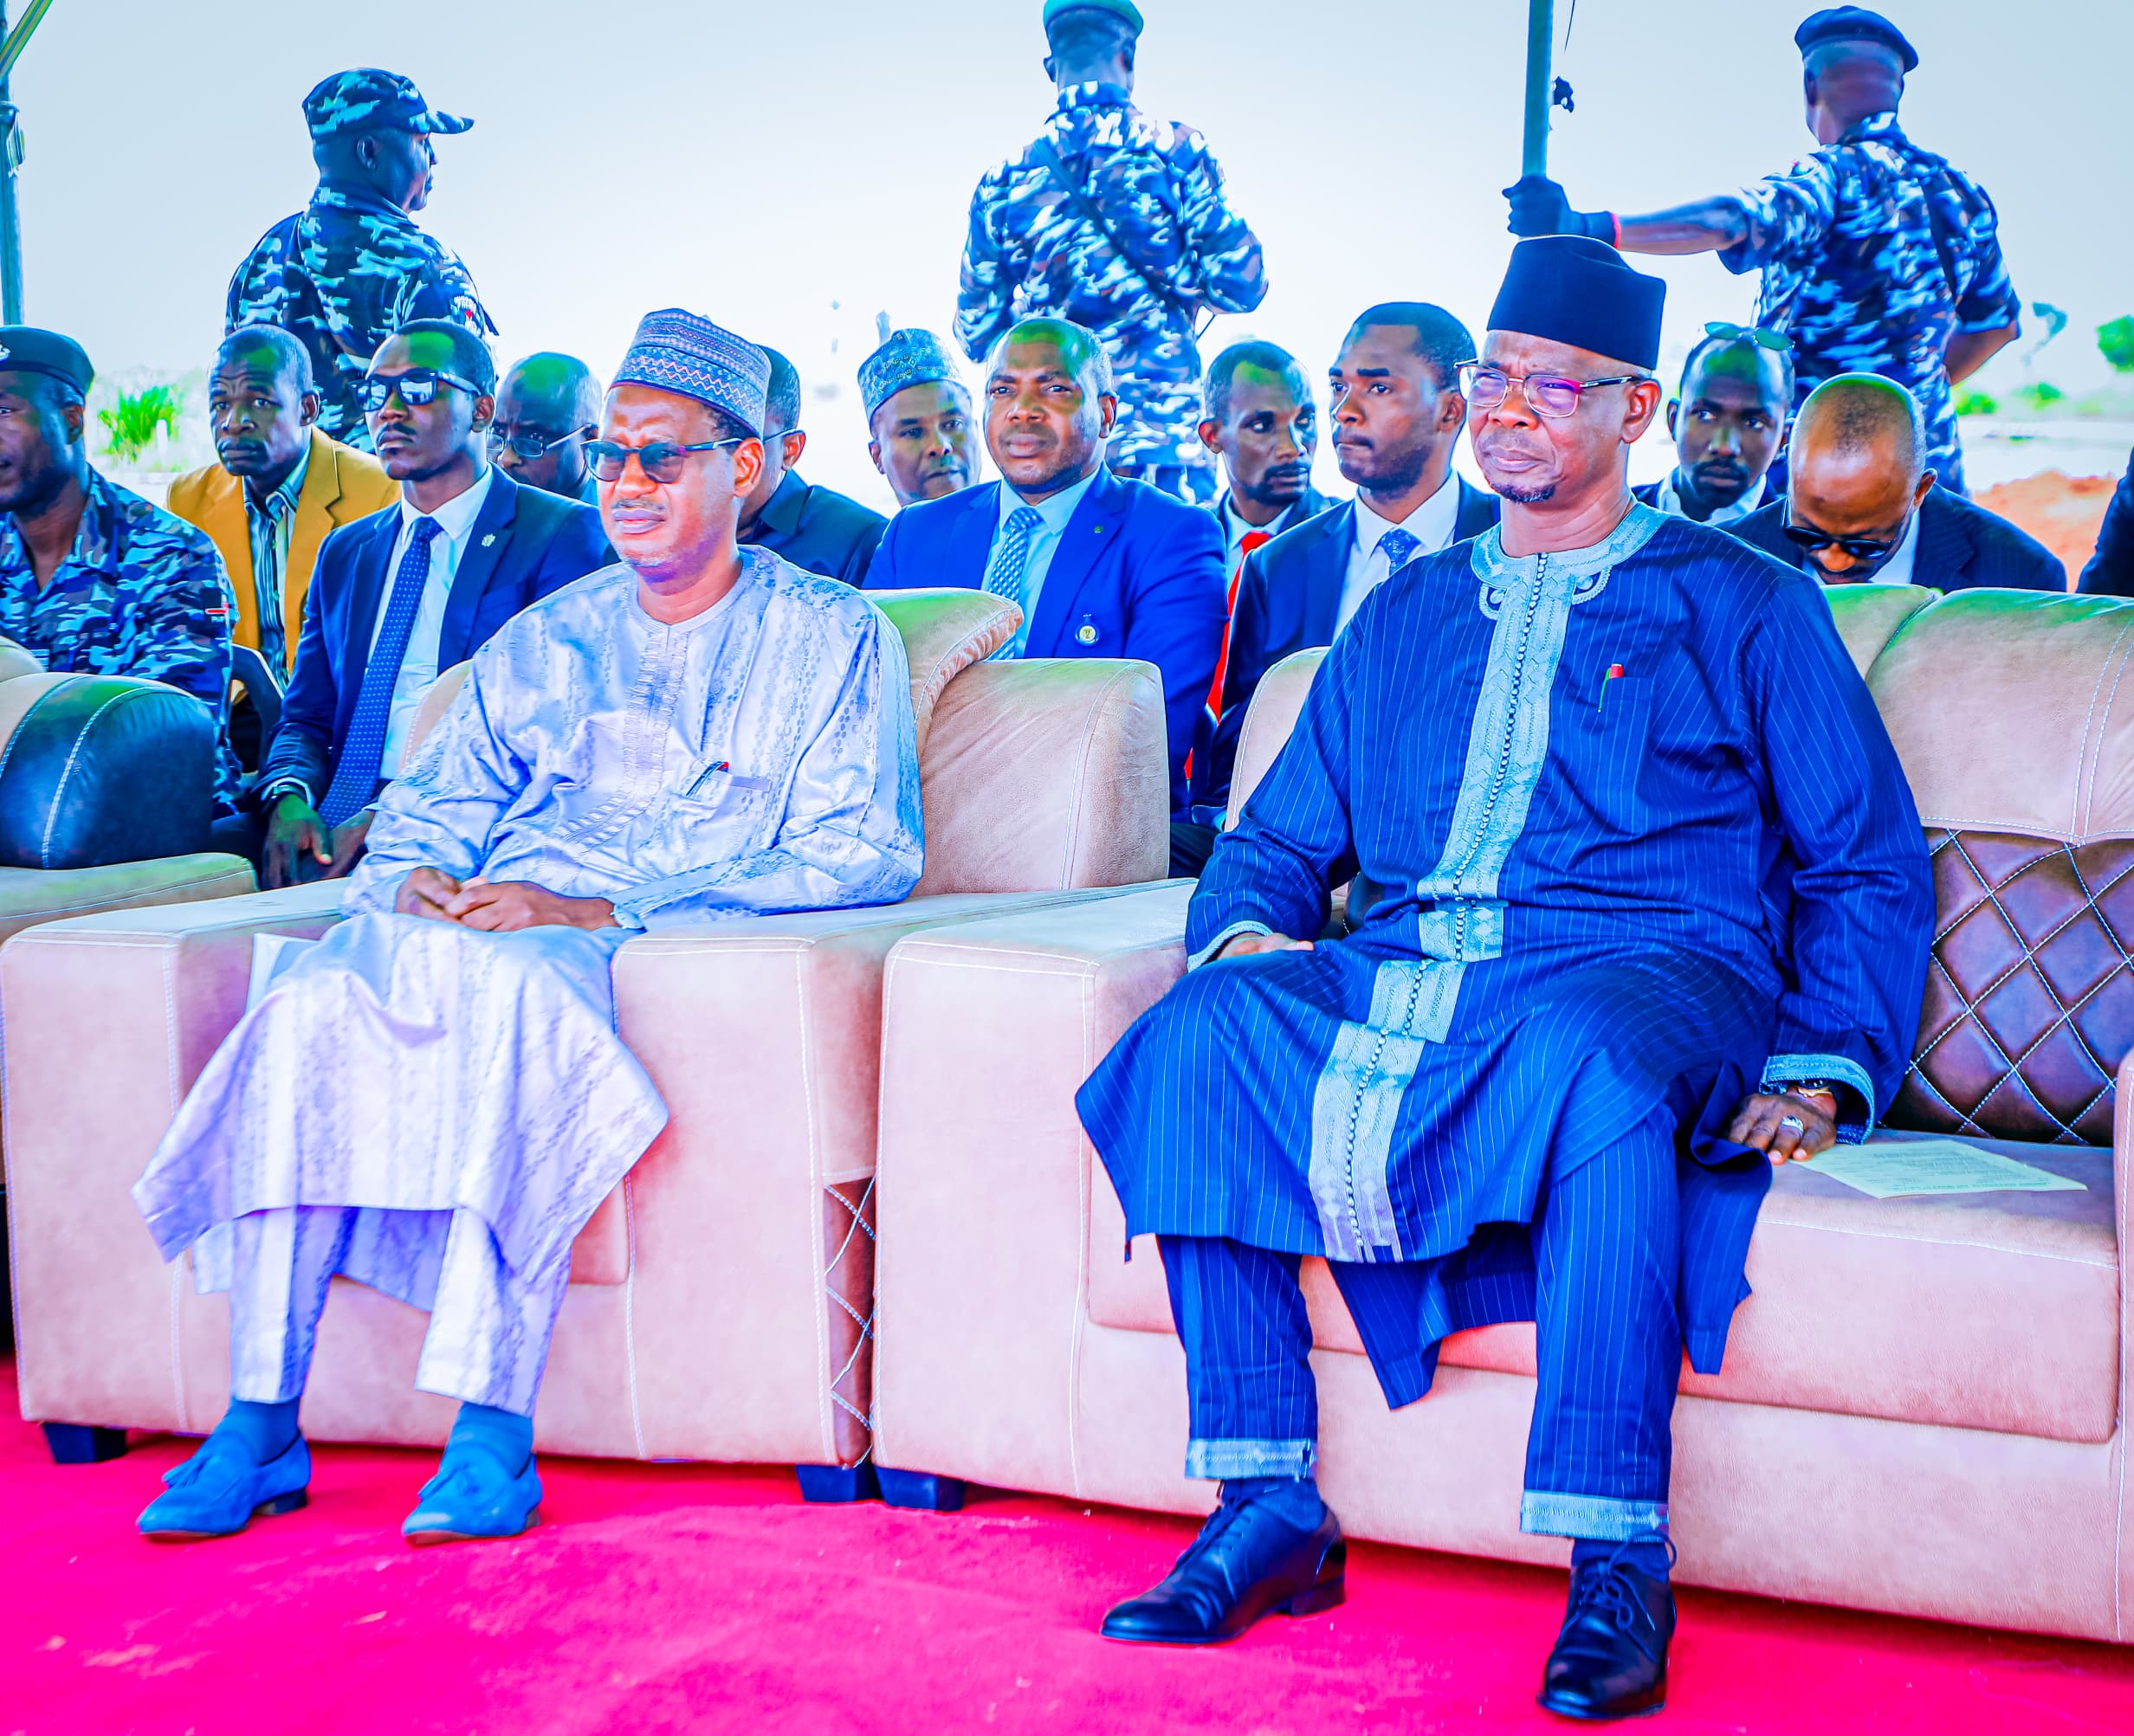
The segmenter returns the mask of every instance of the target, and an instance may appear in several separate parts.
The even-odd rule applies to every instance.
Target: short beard
[[[1556,490],[1555,484],[1549,484],[1535,489],[1500,488],[1497,491],[1503,500],[1517,504],[1529,505],[1543,503],[1552,499]]]

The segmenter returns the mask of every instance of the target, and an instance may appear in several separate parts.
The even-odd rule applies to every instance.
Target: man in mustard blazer
[[[176,478],[168,488],[167,508],[207,533],[220,551],[236,597],[234,642],[259,650],[279,683],[287,683],[301,629],[305,597],[320,545],[331,530],[398,502],[400,491],[375,458],[331,439],[314,427],[320,406],[307,352],[292,335],[275,326],[245,326],[223,340],[210,381],[210,417],[220,462]]]

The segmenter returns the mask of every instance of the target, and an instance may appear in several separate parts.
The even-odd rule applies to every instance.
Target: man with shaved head
[[[870,588],[959,586],[986,590],[1018,604],[1023,622],[999,656],[1128,658],[1149,661],[1159,670],[1166,694],[1172,811],[1180,815],[1187,802],[1187,764],[1213,674],[1225,616],[1221,536],[1213,517],[1147,484],[1113,474],[1103,462],[1118,406],[1109,363],[1096,333],[1070,321],[1038,318],[1012,326],[993,350],[982,392],[986,444],[1000,481],[906,507],[889,524],[866,580]]]
[[[1667,404],[1667,430],[1677,444],[1677,463],[1668,477],[1633,490],[1637,499],[1662,511],[1715,526],[1727,526],[1747,517],[1764,503],[1766,477],[1782,445],[1792,398],[1791,340],[1781,334],[1714,321],[1685,360],[1678,396]]]
[[[2018,336],[2021,303],[2003,265],[1994,203],[1974,180],[1907,139],[1897,119],[1906,77],[1918,64],[1917,52],[1889,18],[1850,4],[1817,11],[1798,28],[1807,126],[1820,148],[1788,171],[1745,190],[1646,215],[1575,211],[1555,182],[1533,176],[1507,190],[1516,235],[1588,235],[1642,254],[1683,255],[1715,251],[1730,272],[1762,271],[1756,326],[1790,334],[1796,345],[1796,402],[1840,372],[1870,371],[1901,382],[1918,398],[1927,423],[1927,462],[1945,490],[1965,493],[1951,389]]]
[[[1848,374],[1827,381],[1811,395],[1794,420],[1788,495],[1730,528],[1745,540],[1830,584],[1917,584],[1948,590],[1984,587],[2064,591],[2068,588],[2065,566],[2049,550],[2009,521],[1939,486],[1928,461],[1928,436],[1919,404],[1903,386],[1873,374]]]
[[[599,384],[584,361],[556,352],[540,352],[526,358],[510,368],[497,390],[495,416],[488,430],[488,451],[496,466],[520,484],[598,507],[598,487],[584,457],[586,441],[597,435],[603,397]]]
[[[1346,1546],[1314,1480],[1319,1420],[1299,1260],[1325,1256],[1389,1404],[1428,1402],[1442,1338],[1483,1323],[1535,1320],[1537,1378],[1518,1520],[1524,1531],[1574,1539],[1569,1605],[1542,1679],[1541,1704],[1571,1717],[1613,1720],[1659,1708],[1675,1619],[1668,1538],[1672,1411],[1683,1364],[1717,1371],[1770,1166],[1863,1136],[1905,1075],[1924,980],[1934,905],[1923,834],[1893,748],[1815,585],[1723,534],[1633,500],[1627,450],[1655,422],[1662,285],[1588,237],[1549,237],[1519,245],[1461,392],[1477,461],[1505,504],[1500,526],[1413,563],[1373,590],[1321,664],[1288,743],[1215,851],[1187,912],[1188,973],[1098,1063],[1077,1104],[1133,1234],[1156,1235],[1187,1368],[1187,1476],[1220,1481],[1217,1511],[1165,1581],[1105,1618],[1111,1639],[1168,1644],[1227,1641],[1272,1610],[1308,1616],[1343,1600]],[[1331,888],[1350,884],[1345,933],[1325,936]],[[1425,1463],[1416,1475],[1457,1486],[1457,1465]]]

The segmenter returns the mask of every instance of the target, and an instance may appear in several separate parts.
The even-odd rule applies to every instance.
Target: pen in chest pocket
[[[1624,666],[1619,662],[1609,664],[1604,675],[1596,705],[1596,711],[1604,711],[1608,693],[1613,683],[1625,675]]]

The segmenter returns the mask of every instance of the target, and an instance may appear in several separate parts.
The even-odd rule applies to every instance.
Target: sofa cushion
[[[39,674],[0,681],[0,861],[10,867],[48,870],[90,868],[201,852],[208,847],[217,754],[217,725],[198,700],[164,682],[131,677]]]
[[[1921,585],[1859,584],[1826,587],[1825,595],[1841,638],[1857,669],[1865,677],[1896,633],[1911,618],[1937,600],[1941,593]]]
[[[2118,1407],[2119,1293],[2110,1152],[1978,1141],[2085,1184],[2086,1191],[1990,1194],[1874,1201],[1815,1172],[1790,1166],[1779,1171],[1757,1224],[1747,1265],[1753,1294],[1736,1313],[1722,1374],[1705,1378],[1684,1370],[1683,1391],[1739,1402],[2097,1442],[2111,1437]],[[1130,1264],[1119,1262],[1124,1219],[1099,1165],[1091,1198],[1089,1314],[1093,1323],[1152,1332],[1173,1330],[1161,1263],[1150,1238],[1137,1239]],[[1522,1323],[1453,1335],[1443,1346],[1444,1364],[1530,1375],[1535,1371],[1533,1326]],[[1361,1354],[1361,1342],[1322,1261],[1306,1262],[1305,1287],[1320,1349]]]
[[[2115,1070],[2134,1044],[2134,968],[2127,947],[2134,937],[2134,839],[2114,838],[2076,845],[2021,834],[1939,829],[1930,833],[1938,914],[1915,1056],[1889,1118],[1902,1127],[2090,1146],[2111,1142]]]
[[[931,729],[935,705],[952,680],[972,665],[984,661],[1012,638],[1023,618],[1018,606],[1005,598],[971,589],[945,588],[873,592],[869,598],[888,616],[902,638],[910,673],[911,695],[918,745],[922,754]]]

